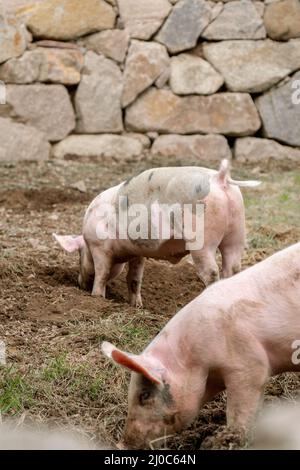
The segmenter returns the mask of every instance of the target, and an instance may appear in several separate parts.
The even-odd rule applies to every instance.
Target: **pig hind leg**
[[[131,305],[137,307],[142,308],[141,288],[143,276],[145,260],[141,257],[137,257],[129,260],[129,267],[127,275],[127,282],[129,294],[129,301]]]
[[[210,284],[219,280],[219,271],[217,263],[215,258],[216,254],[216,250],[210,249],[211,250],[205,249],[200,250],[194,250],[190,252],[195,266],[196,268],[197,274],[201,281],[207,286]]]
[[[226,243],[226,239],[220,244],[220,249],[222,256],[222,267],[221,278],[228,278],[241,271],[241,263],[244,250],[245,244],[244,240],[238,243]]]
[[[93,258],[94,264],[95,273],[92,294],[94,296],[101,296],[105,298],[106,294],[106,285],[109,280],[113,262],[111,257],[98,249],[93,249],[95,250],[91,250]]]

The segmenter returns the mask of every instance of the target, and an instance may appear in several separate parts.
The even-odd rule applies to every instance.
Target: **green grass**
[[[84,361],[76,363],[68,358],[67,353],[60,354],[38,369],[30,368],[24,374],[18,366],[11,367],[3,366],[0,369],[0,413],[10,415],[19,414],[31,408],[39,407],[39,402],[43,403],[44,400],[55,401],[59,404],[60,398],[75,395],[73,396],[88,401],[97,401],[105,384],[103,374],[98,377],[90,373],[88,362]]]
[[[30,379],[27,375],[23,375],[16,367],[1,367],[0,374],[0,409],[1,413],[5,413],[16,414],[33,405],[34,403],[34,394]]]

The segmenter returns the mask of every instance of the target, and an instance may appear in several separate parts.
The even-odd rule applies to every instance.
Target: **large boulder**
[[[174,54],[186,50],[193,48],[196,44],[199,37],[202,32],[207,26],[211,19],[211,9],[208,4],[208,3],[203,0],[180,0],[174,7],[171,13],[156,37],[157,41],[165,45],[170,52]]]
[[[234,153],[235,160],[245,163],[265,163],[273,160],[286,162],[287,161],[295,161],[300,163],[300,148],[298,149],[282,145],[275,141],[270,139],[257,138],[253,137],[242,137],[235,140]]]
[[[45,160],[49,158],[51,147],[47,140],[46,135],[33,127],[14,122],[11,120],[0,117],[0,133],[1,137],[0,156],[0,162],[7,162],[27,160]]]
[[[129,32],[132,38],[148,40],[156,33],[161,26],[171,10],[171,6],[168,0],[118,0],[120,16],[122,23]]]
[[[0,10],[0,63],[4,62],[10,58],[17,57],[23,54],[26,48],[27,42],[27,32],[25,26],[21,25],[12,17],[8,18],[2,15]]]
[[[268,36],[275,40],[287,40],[291,38],[300,38],[300,4],[299,0],[283,0],[275,3],[271,3],[266,6],[264,17],[264,21]]]
[[[158,137],[154,142],[151,149],[151,154],[164,158],[175,157],[182,158],[196,158],[199,160],[199,164],[202,162],[219,161],[223,159],[231,159],[232,155],[227,141],[225,137],[220,135],[195,135],[189,136],[175,135],[163,135]]]
[[[163,45],[153,42],[148,42],[133,40],[128,52],[124,74],[124,85],[122,97],[122,106],[126,107],[136,99],[136,97],[150,86],[169,68],[169,58],[166,49]]]
[[[223,77],[206,61],[199,57],[185,53],[172,57],[171,61],[170,86],[173,92],[180,95],[200,94],[207,95],[215,93],[223,85],[224,81]]]
[[[233,1],[226,4],[221,12],[217,17],[204,31],[201,36],[209,40],[247,39],[264,39],[266,36],[266,32],[263,21],[253,2],[249,0],[241,0],[239,1]]]
[[[77,41],[79,44],[84,46],[88,50],[94,51],[98,54],[102,54],[109,58],[121,63],[124,61],[128,48],[130,36],[127,30],[121,30],[116,29],[112,30],[108,30],[99,32],[85,37]]]
[[[76,0],[47,0],[37,5],[27,20],[27,25],[34,37],[64,40],[71,40],[97,31],[114,28],[116,15],[112,7],[103,0],[86,0],[82,1]]]
[[[293,88],[293,82],[300,79],[300,71],[294,75],[292,80],[281,86],[273,89],[256,99],[256,104],[262,119],[264,135],[269,138],[273,138],[287,144],[300,147],[300,105],[292,98],[295,91]]]
[[[253,135],[260,127],[261,123],[255,106],[250,95],[243,93],[223,93],[207,96],[194,96],[180,97],[167,90],[159,90],[151,88],[126,109],[126,129],[138,132],[153,132],[183,134],[206,133],[212,133],[236,136]]]
[[[33,127],[43,132],[49,141],[58,141],[66,137],[75,127],[75,116],[68,92],[64,86],[58,85],[32,84],[34,85],[7,85],[7,106],[0,110],[1,114]]]
[[[75,104],[77,116],[77,125],[76,129],[78,133],[117,133],[123,131],[123,125],[121,103],[121,99],[123,84],[121,71],[116,63],[102,56],[99,56],[90,50],[85,57],[85,70],[75,96]]]
[[[36,49],[24,52],[23,57],[11,59],[0,66],[0,79],[6,83],[21,84],[27,84],[35,82],[43,82],[60,83],[68,85],[74,85],[79,83],[81,78],[81,70],[85,59],[79,49],[66,49],[37,47]]]
[[[69,136],[65,139],[57,144],[53,148],[53,154],[54,158],[70,160],[89,161],[98,161],[106,158],[115,161],[122,160],[126,160],[139,157],[142,154],[145,147],[142,139],[131,136],[107,135],[75,135]]]
[[[204,45],[203,50],[205,58],[223,75],[226,84],[229,90],[233,91],[248,92],[255,93],[265,91],[294,71],[300,68],[300,39],[293,39],[284,43],[278,43],[269,39],[262,41],[252,41],[248,40],[240,41],[225,41],[217,43],[208,43]]]

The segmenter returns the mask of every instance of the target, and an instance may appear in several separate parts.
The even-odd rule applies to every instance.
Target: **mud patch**
[[[49,210],[61,205],[67,205],[79,203],[87,203],[92,200],[92,195],[86,193],[82,194],[75,190],[72,190],[68,188],[63,189],[49,188],[44,188],[40,190],[34,189],[13,189],[0,192],[0,204],[4,206],[6,210],[11,209],[15,209],[25,211],[38,211]]]

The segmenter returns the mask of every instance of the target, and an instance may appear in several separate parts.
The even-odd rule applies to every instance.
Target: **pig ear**
[[[55,234],[53,234],[54,239],[56,240],[63,249],[69,253],[74,253],[72,252],[79,251],[85,244],[85,242],[82,235],[76,237],[70,236],[62,236]]]
[[[159,385],[163,385],[162,376],[162,370],[158,367],[151,365],[151,361],[147,360],[141,356],[129,354],[118,349],[111,344],[107,342],[103,342],[101,346],[102,351],[108,358],[113,360],[116,363],[134,372],[141,374],[149,380],[154,383]]]

